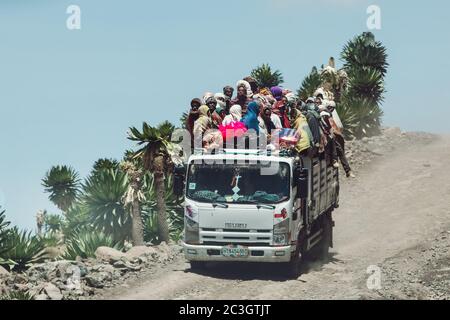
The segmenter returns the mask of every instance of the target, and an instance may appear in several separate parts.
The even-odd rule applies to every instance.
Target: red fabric
[[[279,116],[282,124],[283,128],[290,128],[290,123],[286,113],[285,110],[286,109],[284,104],[283,101],[277,101],[274,105],[272,110],[273,112],[274,113]]]

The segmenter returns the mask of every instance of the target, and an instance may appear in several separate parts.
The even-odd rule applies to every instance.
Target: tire
[[[283,267],[285,276],[290,279],[296,279],[300,276],[302,269],[303,264],[305,257],[305,244],[303,240],[299,237],[298,243],[296,247],[296,250],[290,261],[286,263]]]
[[[206,267],[206,262],[202,261],[190,261],[190,264],[191,270],[200,271],[205,269]]]
[[[312,250],[313,260],[320,260],[326,263],[329,259],[329,250],[332,244],[332,237],[333,229],[331,215],[326,215],[323,220],[322,224],[323,234],[322,238],[318,244]]]

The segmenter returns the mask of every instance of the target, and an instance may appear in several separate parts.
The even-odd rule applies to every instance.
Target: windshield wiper
[[[212,206],[215,208],[219,206],[220,207],[224,208],[228,208],[229,206],[230,205],[218,202],[214,202],[213,204],[212,202]]]
[[[249,200],[250,203],[252,203],[256,204],[258,210],[259,209],[263,208],[273,210],[277,207],[276,206],[268,204],[264,204],[255,200]]]

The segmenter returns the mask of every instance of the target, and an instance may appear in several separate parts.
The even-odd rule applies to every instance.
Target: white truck
[[[299,276],[301,262],[313,254],[328,255],[329,247],[332,247],[332,233],[334,225],[332,218],[332,211],[338,207],[339,189],[339,180],[338,169],[326,164],[324,159],[299,156],[281,156],[255,150],[226,149],[217,154],[195,154],[189,157],[187,166],[175,171],[174,188],[175,194],[184,195],[185,224],[183,245],[185,256],[193,269],[203,268],[208,261],[280,262],[289,277]]]

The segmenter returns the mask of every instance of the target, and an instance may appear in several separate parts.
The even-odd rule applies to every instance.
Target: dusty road
[[[376,291],[367,289],[367,268],[372,265],[381,266],[381,288],[389,282],[392,291],[392,274],[398,273],[397,277],[405,270],[417,263],[417,269],[423,268],[420,259],[428,246],[432,245],[437,235],[447,234],[450,239],[450,138],[443,137],[430,144],[414,148],[406,146],[392,155],[379,158],[359,172],[356,179],[342,182],[340,208],[335,211],[335,247],[331,251],[331,261],[326,263],[316,262],[309,264],[306,271],[296,280],[285,280],[275,265],[259,264],[218,264],[210,266],[208,270],[201,274],[192,272],[182,257],[172,265],[154,272],[146,277],[105,293],[104,298],[111,299],[350,299],[396,297],[403,296],[382,294],[383,289]],[[442,245],[440,255],[442,271],[438,280],[448,284],[450,276],[448,245]],[[391,265],[389,270],[385,269],[386,262],[399,256],[396,263]],[[403,258],[402,253],[415,251],[414,259]],[[407,273],[401,281],[409,281]]]

